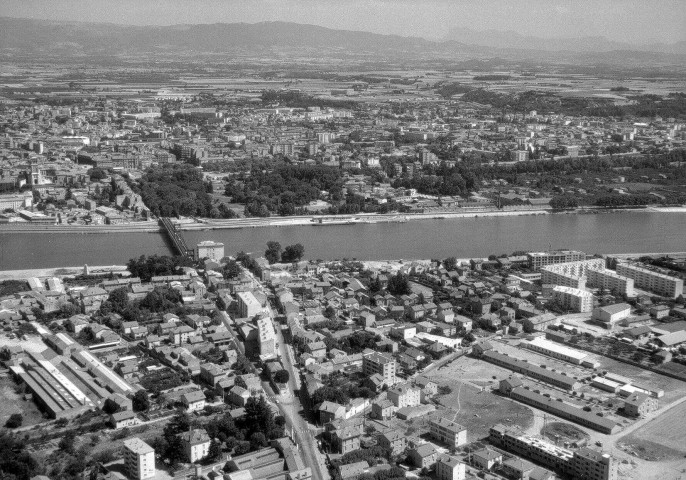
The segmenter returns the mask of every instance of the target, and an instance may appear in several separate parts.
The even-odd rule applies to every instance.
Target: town
[[[67,82],[49,67],[36,67],[17,72],[14,85],[0,86],[0,222],[19,231],[50,225],[79,228],[102,226],[132,230],[154,229],[156,217],[183,217],[198,228],[305,222],[321,224],[367,221],[402,222],[413,216],[443,218],[453,215],[486,213],[527,214],[580,209],[637,208],[671,209],[686,203],[684,187],[684,101],[679,82],[665,78],[659,85],[635,80],[631,88],[617,87],[608,78],[580,78],[546,93],[531,94],[541,79],[515,71],[486,76],[470,72],[427,72],[413,77],[372,73],[355,76],[312,74],[313,79],[281,77],[276,83],[260,73],[224,79],[214,87],[178,79],[168,84],[142,83],[134,75],[104,90],[98,86],[101,69],[91,68],[80,82]],[[545,73],[560,82],[569,81],[567,73]]]
[[[686,478],[686,230],[686,45],[683,34],[684,5],[633,1],[607,7],[604,2],[490,2],[338,0],[104,2],[2,0],[0,14],[0,479],[11,480],[662,480]]]
[[[0,283],[0,315],[5,333],[2,341],[4,449],[24,452],[9,469],[40,480],[78,478],[85,472],[96,479],[201,478],[267,478],[306,479],[431,478],[450,480],[473,478],[641,478],[650,462],[671,460],[682,447],[680,425],[686,389],[686,313],[683,284],[684,257],[673,259],[668,269],[649,257],[590,256],[578,251],[531,252],[486,259],[455,259],[404,262],[306,261],[300,245],[285,246],[270,241],[263,255],[255,258],[243,252],[227,257],[224,244],[204,240],[185,256],[132,258],[125,272],[84,270],[74,275],[8,280]]]

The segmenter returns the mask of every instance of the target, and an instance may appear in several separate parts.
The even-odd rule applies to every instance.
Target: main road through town
[[[303,393],[300,384],[299,372],[294,366],[295,361],[293,351],[290,345],[286,344],[280,325],[276,320],[273,308],[268,301],[269,316],[272,320],[276,334],[280,359],[284,367],[289,374],[289,391],[277,396],[268,382],[263,382],[263,387],[270,397],[275,400],[279,410],[286,420],[286,427],[291,429],[293,438],[302,453],[304,463],[312,469],[313,480],[329,480],[330,476],[323,456],[319,450],[315,437],[318,432],[317,428],[309,424],[306,418],[306,410],[298,395]],[[245,271],[269,298],[269,293],[247,268]],[[227,325],[237,344],[243,347],[230,325]],[[241,349],[243,354],[245,349]]]

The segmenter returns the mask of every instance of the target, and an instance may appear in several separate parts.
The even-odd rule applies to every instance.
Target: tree
[[[63,436],[58,444],[58,449],[62,451],[70,454],[74,454],[75,434],[73,431],[69,431]]]
[[[393,295],[403,295],[411,293],[408,276],[399,271],[398,273],[390,278],[387,289]]]
[[[267,439],[264,433],[260,432],[254,432],[250,437],[250,444],[251,450],[257,450],[263,448],[267,446]]]
[[[15,413],[11,415],[10,416],[6,422],[5,426],[8,428],[16,428],[22,425],[23,421],[23,416],[19,413]]]
[[[247,425],[252,432],[261,432],[266,435],[273,430],[275,426],[274,419],[274,415],[269,405],[263,395],[258,398],[252,397],[247,400],[245,407],[245,425]]]
[[[444,268],[449,271],[455,270],[457,266],[457,259],[454,257],[448,257],[450,258],[446,258],[443,262]]]
[[[304,255],[304,248],[302,244],[298,243],[299,244],[291,245],[287,246],[282,254],[282,261],[286,263],[296,262],[302,259]]]
[[[150,406],[150,401],[147,392],[144,390],[138,390],[134,395],[132,399],[132,405],[133,411],[145,411],[149,410]]]
[[[209,446],[207,458],[210,461],[214,461],[218,459],[221,455],[222,451],[221,447],[221,443],[215,439],[212,439]]]
[[[279,242],[273,241],[268,241],[267,244],[267,249],[265,252],[265,257],[270,264],[277,263],[279,262],[281,258],[282,248]]]
[[[234,454],[237,455],[242,455],[249,452],[251,447],[251,443],[248,441],[238,441],[235,446],[234,449]]]
[[[107,172],[100,168],[96,167],[89,170],[88,173],[92,181],[99,181],[107,177]]]
[[[234,260],[229,260],[222,268],[222,275],[225,280],[230,280],[235,278],[239,276],[241,272],[240,265]]]
[[[284,384],[288,382],[289,380],[289,375],[288,371],[284,370],[280,370],[276,372],[274,376],[274,380],[276,383],[280,383]]]
[[[129,304],[128,295],[128,290],[125,286],[121,288],[118,288],[112,291],[109,296],[107,301],[111,304],[112,310],[117,313],[122,313],[126,309]]]
[[[240,353],[237,357],[236,361],[232,368],[233,368],[236,373],[240,375],[246,374],[252,372],[252,365],[248,358],[241,354]]]

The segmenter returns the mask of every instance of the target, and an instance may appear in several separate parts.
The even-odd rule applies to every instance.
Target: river
[[[667,252],[686,251],[686,215],[682,213],[633,212],[582,215],[569,214],[505,217],[489,217],[431,220],[412,220],[405,223],[385,223],[346,225],[270,227],[182,232],[188,245],[192,246],[202,240],[222,241],[229,256],[241,250],[258,255],[264,253],[266,241],[277,240],[284,246],[296,243],[304,244],[307,259],[357,258],[361,260],[380,259],[445,258],[451,255],[460,258],[479,257],[522,250],[539,250],[567,248],[581,250],[588,253],[606,253]],[[170,254],[170,248],[163,235],[156,233],[74,234],[7,234],[0,234],[0,270],[59,267],[63,266],[123,264],[130,258],[146,254]]]

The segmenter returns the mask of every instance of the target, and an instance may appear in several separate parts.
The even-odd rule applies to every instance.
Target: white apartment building
[[[125,464],[129,477],[134,479],[141,480],[152,478],[156,475],[155,462],[155,450],[141,439],[135,437],[124,441],[124,456]]]
[[[276,335],[272,321],[269,317],[264,317],[257,320],[257,325],[259,349],[261,356],[272,356],[276,354]]]
[[[222,258],[224,258],[224,244],[219,242],[207,241],[203,241],[196,245],[195,250],[195,260],[199,260],[205,258],[207,258],[215,262],[219,263]]]
[[[434,438],[452,448],[453,447],[457,448],[467,443],[467,429],[461,425],[446,418],[439,418],[430,420],[430,435]]]
[[[593,308],[593,295],[589,292],[583,290],[562,286],[555,286],[552,291],[552,299],[565,308],[580,313],[591,312]]]
[[[634,280],[625,276],[621,276],[617,272],[604,268],[602,269],[589,269],[587,272],[587,286],[595,288],[602,288],[610,292],[612,292],[630,297],[635,296],[634,287]]]
[[[633,279],[635,287],[648,290],[666,297],[676,298],[683,293],[684,284],[682,279],[670,276],[660,272],[641,267],[637,265],[628,263],[618,263],[616,268],[617,274]]]
[[[375,374],[379,374],[383,378],[386,385],[392,385],[396,383],[396,378],[397,364],[396,360],[389,356],[376,352],[363,357],[363,371],[364,375],[369,377]]]
[[[564,286],[579,289],[584,289],[586,285],[588,271],[592,269],[605,269],[605,260],[601,258],[595,258],[593,259],[553,264],[541,268],[541,280],[543,284],[548,284]]]
[[[580,251],[558,250],[560,251],[540,252],[533,252],[527,253],[527,257],[530,269],[538,270],[543,267],[554,264],[573,262],[585,260],[585,253]]]
[[[237,292],[237,300],[239,312],[241,318],[251,318],[257,315],[261,312],[262,308],[260,302],[256,298],[252,292]]]

